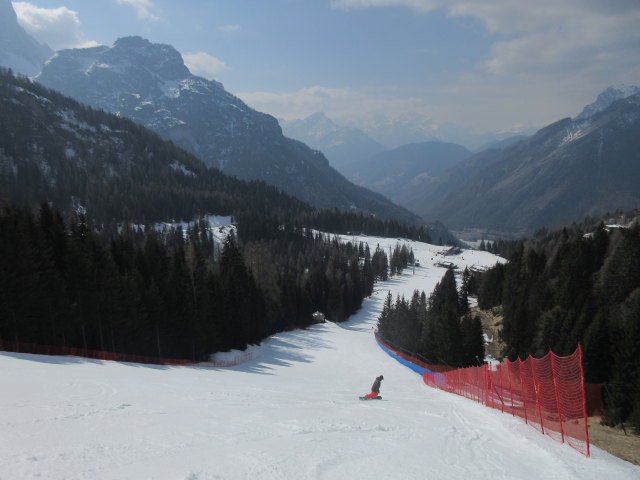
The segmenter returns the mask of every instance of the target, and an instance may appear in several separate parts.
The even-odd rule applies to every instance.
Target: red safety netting
[[[0,351],[46,355],[67,356],[71,356],[103,360],[146,364],[163,365],[189,365],[201,367],[227,367],[234,366],[247,361],[252,358],[251,352],[247,352],[239,355],[228,361],[216,361],[196,362],[186,359],[164,358],[146,356],[80,348],[76,347],[58,346],[51,346],[20,342],[12,341],[4,341],[0,339]]]
[[[531,426],[559,441],[568,443],[573,448],[588,456],[590,455],[582,365],[582,353],[580,345],[575,353],[566,357],[560,357],[550,352],[539,360],[530,356],[525,360],[507,361],[497,365],[465,368],[443,373],[425,372],[422,377],[427,385],[464,396],[486,405],[522,418]]]

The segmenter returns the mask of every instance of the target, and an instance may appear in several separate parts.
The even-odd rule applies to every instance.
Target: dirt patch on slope
[[[485,336],[486,340],[485,349],[485,353],[496,359],[501,360],[502,358],[502,351],[504,347],[504,343],[500,340],[499,333],[501,329],[503,316],[502,315],[502,311],[500,307],[496,307],[489,310],[482,310],[477,307],[473,307],[471,310],[472,314],[480,318]]]
[[[633,434],[628,427],[626,432],[620,427],[609,427],[601,424],[601,417],[588,417],[588,424],[590,443],[622,459],[640,466],[640,436]]]

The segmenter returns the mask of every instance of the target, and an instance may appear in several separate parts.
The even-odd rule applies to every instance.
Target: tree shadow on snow
[[[275,335],[264,341],[263,349],[258,357],[245,363],[227,369],[249,373],[268,374],[277,367],[291,366],[297,363],[311,363],[314,357],[313,352],[331,347],[329,340],[324,334],[326,329],[321,325],[315,325],[306,329],[280,333]]]
[[[137,363],[112,360],[104,360],[85,357],[74,356],[50,355],[23,353],[0,351],[0,356],[39,363],[55,365],[76,365],[85,364],[102,365],[119,364],[125,366],[140,368],[140,367],[158,370],[167,370],[173,368],[183,368],[179,366],[158,364]]]

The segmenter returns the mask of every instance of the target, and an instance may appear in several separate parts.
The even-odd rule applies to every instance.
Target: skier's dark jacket
[[[375,380],[371,388],[372,392],[374,392],[379,393],[380,389],[381,381],[383,380],[383,376],[381,375],[375,379]]]

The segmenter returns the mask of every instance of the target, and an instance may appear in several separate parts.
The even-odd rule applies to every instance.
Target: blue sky
[[[137,35],[178,48],[193,73],[215,79],[254,108],[285,119],[301,118],[321,110],[338,122],[371,129],[373,125],[402,121],[426,132],[445,132],[455,128],[475,133],[503,130],[516,131],[575,115],[602,90],[612,84],[640,84],[640,2],[636,0],[538,0],[534,3],[515,0],[45,0],[13,3],[24,29],[54,49],[112,43],[121,36]]]

